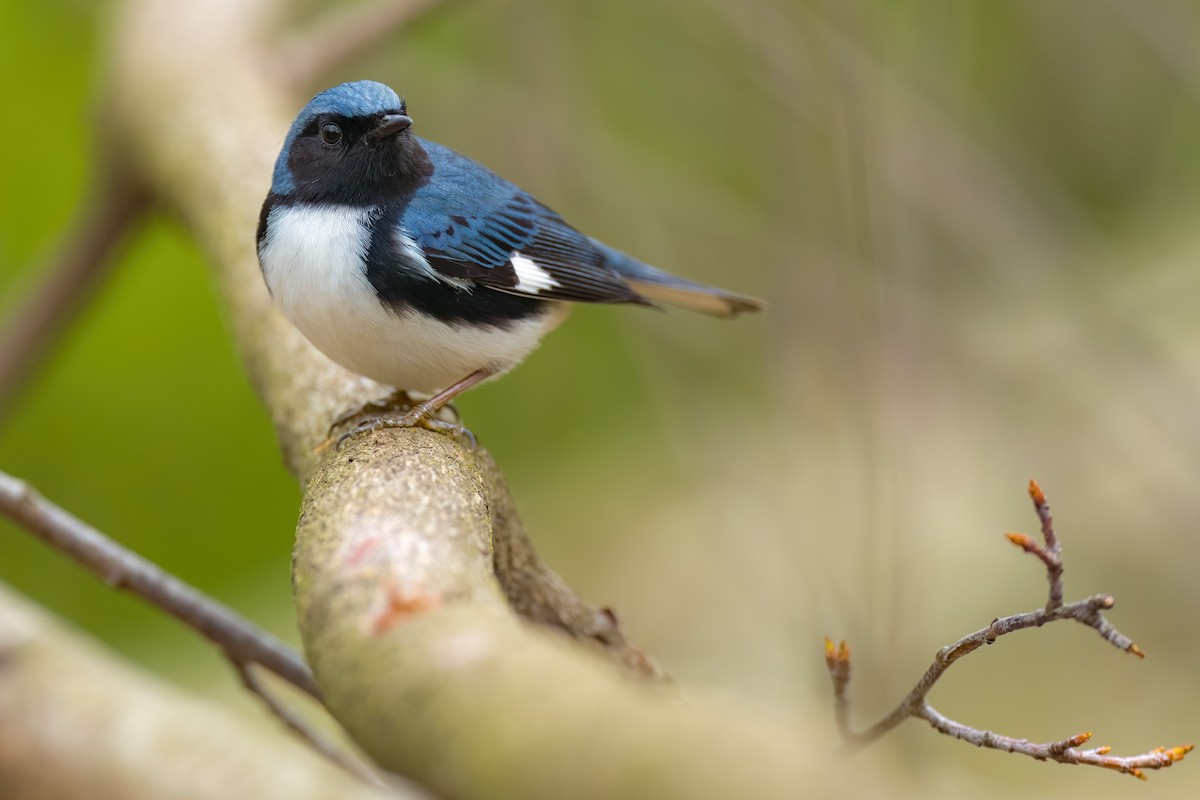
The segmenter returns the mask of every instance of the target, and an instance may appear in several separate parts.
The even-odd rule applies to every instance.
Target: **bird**
[[[415,135],[405,100],[384,83],[366,80],[340,84],[317,94],[302,108],[286,134],[257,226],[257,254],[268,291],[286,318],[324,355],[347,369],[398,390],[430,396],[417,404],[405,399],[405,414],[372,418],[338,439],[385,427],[443,427],[434,419],[437,412],[459,394],[516,366],[565,318],[571,303],[626,304],[653,307],[667,304],[722,318],[763,309],[762,301],[663,272],[584,234],[525,191],[462,154]],[[366,411],[366,405],[338,418],[341,423]],[[368,404],[395,408],[391,400]]]

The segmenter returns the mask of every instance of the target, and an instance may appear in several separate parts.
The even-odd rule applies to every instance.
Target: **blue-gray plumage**
[[[413,135],[404,101],[384,84],[364,81],[339,85],[312,98],[292,124],[277,161],[258,227],[258,252],[266,284],[285,314],[320,351],[349,369],[400,389],[440,393],[392,424],[415,424],[467,387],[513,368],[565,315],[566,301],[652,305],[660,301],[723,317],[763,307],[759,301],[667,274],[582,234],[524,191],[457,152]]]

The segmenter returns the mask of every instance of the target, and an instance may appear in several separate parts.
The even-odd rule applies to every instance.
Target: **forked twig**
[[[1099,594],[1068,604],[1063,603],[1063,567],[1060,545],[1046,498],[1036,481],[1031,480],[1028,490],[1040,520],[1044,545],[1021,533],[1005,534],[1011,542],[1037,557],[1045,565],[1050,586],[1046,608],[996,619],[989,625],[939,650],[929,668],[904,700],[877,723],[862,731],[852,731],[849,722],[849,704],[846,692],[850,678],[850,652],[845,640],[836,646],[830,638],[825,641],[826,664],[833,683],[835,721],[843,738],[850,747],[857,749],[870,744],[911,716],[923,719],[940,732],[979,746],[1067,764],[1082,764],[1103,767],[1145,779],[1144,770],[1165,768],[1180,760],[1193,749],[1192,745],[1156,749],[1140,755],[1126,757],[1110,756],[1110,748],[1079,749],[1093,735],[1089,732],[1051,743],[1035,743],[968,726],[945,717],[926,701],[927,695],[948,668],[962,657],[1008,633],[1061,620],[1070,619],[1092,628],[1104,639],[1118,648],[1142,658],[1145,653],[1105,618],[1102,612],[1113,607],[1115,602],[1111,595]]]

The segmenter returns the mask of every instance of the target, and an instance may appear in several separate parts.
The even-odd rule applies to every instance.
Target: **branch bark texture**
[[[491,570],[488,501],[477,463],[451,439],[421,430],[400,430],[345,446],[309,487],[298,532],[295,569],[298,615],[310,660],[328,705],[355,740],[384,767],[410,776],[416,769],[440,792],[452,797],[730,797],[752,788],[754,797],[793,796],[797,782],[812,781],[793,736],[749,715],[681,701],[676,689],[634,681],[564,638],[531,626],[513,613]]]

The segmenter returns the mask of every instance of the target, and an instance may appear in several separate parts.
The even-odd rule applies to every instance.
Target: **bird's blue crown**
[[[322,92],[313,97],[297,116],[288,132],[284,145],[275,163],[271,193],[285,195],[295,190],[294,178],[288,166],[288,159],[293,143],[312,117],[324,114],[334,114],[346,117],[368,116],[387,111],[394,111],[401,108],[402,102],[398,95],[387,85],[374,81],[365,80],[354,82],[344,83]]]

